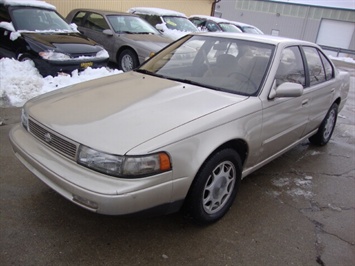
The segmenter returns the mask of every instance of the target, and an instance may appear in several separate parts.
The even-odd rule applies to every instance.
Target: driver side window
[[[300,50],[297,45],[292,47],[288,47],[283,50],[281,60],[277,72],[275,76],[276,81],[276,85],[278,86],[285,82],[299,83],[305,87],[305,74],[303,62]]]
[[[93,30],[101,32],[106,29],[111,29],[105,20],[105,19],[102,15],[94,13],[91,13],[88,17],[85,24],[86,24],[85,26]]]

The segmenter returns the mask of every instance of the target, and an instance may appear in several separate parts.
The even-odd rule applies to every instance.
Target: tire
[[[240,157],[237,152],[231,149],[224,149],[212,155],[204,164],[196,176],[192,184],[184,205],[184,210],[186,217],[190,219],[198,225],[207,225],[215,222],[222,218],[227,213],[235,199],[240,184],[242,167]]]
[[[316,134],[309,138],[309,141],[313,144],[320,146],[322,146],[326,145],[329,141],[333,133],[336,124],[338,112],[338,106],[335,102],[329,110],[327,114],[321,124]]]
[[[138,58],[134,51],[127,49],[121,52],[118,57],[118,65],[119,69],[125,72],[129,71],[138,67]]]

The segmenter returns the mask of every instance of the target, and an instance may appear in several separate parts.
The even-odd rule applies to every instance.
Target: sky
[[[285,2],[302,3],[300,4],[315,5],[326,6],[335,7],[346,8],[355,9],[355,0],[272,0],[274,1]]]

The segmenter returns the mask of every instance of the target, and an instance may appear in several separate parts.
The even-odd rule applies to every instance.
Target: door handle
[[[302,106],[304,106],[308,104],[309,100],[307,99],[306,99],[302,101]]]

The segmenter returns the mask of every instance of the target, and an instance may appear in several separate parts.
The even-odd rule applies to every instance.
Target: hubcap
[[[133,69],[133,61],[132,57],[128,55],[124,55],[122,58],[122,59],[121,63],[122,62],[121,66],[122,64],[122,69],[124,72],[129,71]]]
[[[336,117],[336,113],[335,110],[331,110],[325,124],[323,135],[323,138],[327,141],[330,136],[334,127]]]
[[[208,178],[204,191],[203,196],[203,207],[205,211],[209,214],[213,214],[217,212],[224,207],[231,195],[236,181],[236,171],[234,165],[230,161],[226,161],[221,163],[213,170]]]

